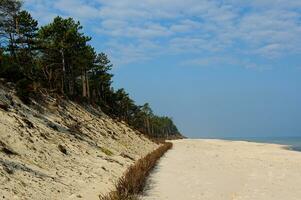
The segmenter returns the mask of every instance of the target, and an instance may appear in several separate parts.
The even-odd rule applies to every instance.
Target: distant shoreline
[[[285,149],[293,151],[297,151],[301,152],[301,136],[297,136],[279,137],[273,137],[269,136],[271,137],[234,137],[208,138],[190,138],[193,139],[207,139],[231,141],[235,141],[239,142],[240,141],[257,143],[266,144],[277,144],[282,145]]]

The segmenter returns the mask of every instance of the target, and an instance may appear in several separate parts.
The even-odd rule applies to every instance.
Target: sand
[[[301,152],[297,152],[288,150],[283,146],[274,144],[267,144],[238,141],[208,140],[187,140],[174,141],[174,147],[162,158],[157,167],[150,177],[148,183],[149,185],[143,200],[229,200],[301,200]]]
[[[123,174],[129,166],[155,149],[159,146],[129,127],[125,123],[114,120],[102,113],[99,109],[45,96],[45,102],[39,103],[35,102],[30,106],[25,105],[16,97],[14,89],[10,89],[0,83],[0,104],[9,105],[7,110],[0,109],[0,199],[9,200],[99,200],[99,194],[105,194],[114,188],[114,184]]]

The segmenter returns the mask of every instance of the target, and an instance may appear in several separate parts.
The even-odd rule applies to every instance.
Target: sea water
[[[301,136],[299,137],[234,137],[222,138],[227,140],[244,141],[254,142],[265,143],[270,143],[277,144],[286,145],[290,148],[289,149],[297,151],[301,151]]]

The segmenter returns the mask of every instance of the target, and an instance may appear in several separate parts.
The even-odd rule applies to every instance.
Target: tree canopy
[[[102,52],[96,52],[94,48],[87,43],[92,39],[83,33],[81,23],[70,18],[55,17],[52,22],[39,28],[37,20],[33,19],[30,13],[22,9],[21,1],[13,0],[0,0],[0,76],[9,80],[17,83],[19,93],[25,100],[36,93],[41,88],[45,88],[50,92],[66,97],[70,99],[85,102],[98,106],[107,114],[115,119],[124,121],[135,128],[152,137],[164,138],[177,136],[181,135],[170,117],[161,117],[154,114],[148,103],[141,106],[135,104],[135,102],[124,89],[119,89],[115,90],[112,86],[112,80],[113,76],[110,72],[113,66],[107,55]]]

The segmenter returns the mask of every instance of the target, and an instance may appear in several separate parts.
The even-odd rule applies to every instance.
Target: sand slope
[[[243,142],[237,142],[217,140],[182,140],[174,142],[174,146],[160,162],[156,170],[151,176],[149,181],[150,187],[144,200],[189,200],[301,200],[301,152],[297,152],[286,150],[280,145]]]
[[[139,159],[156,148],[156,144],[130,128],[125,124],[114,120],[104,115],[101,111],[88,106],[84,107],[78,104],[45,96],[45,100],[42,104],[36,103],[29,107],[23,104],[16,96],[13,87],[5,86],[0,81],[0,105],[7,105],[8,109],[0,109],[0,199],[15,200],[67,200],[74,199],[97,200],[100,193],[105,193],[114,188],[113,184],[135,160]]]

